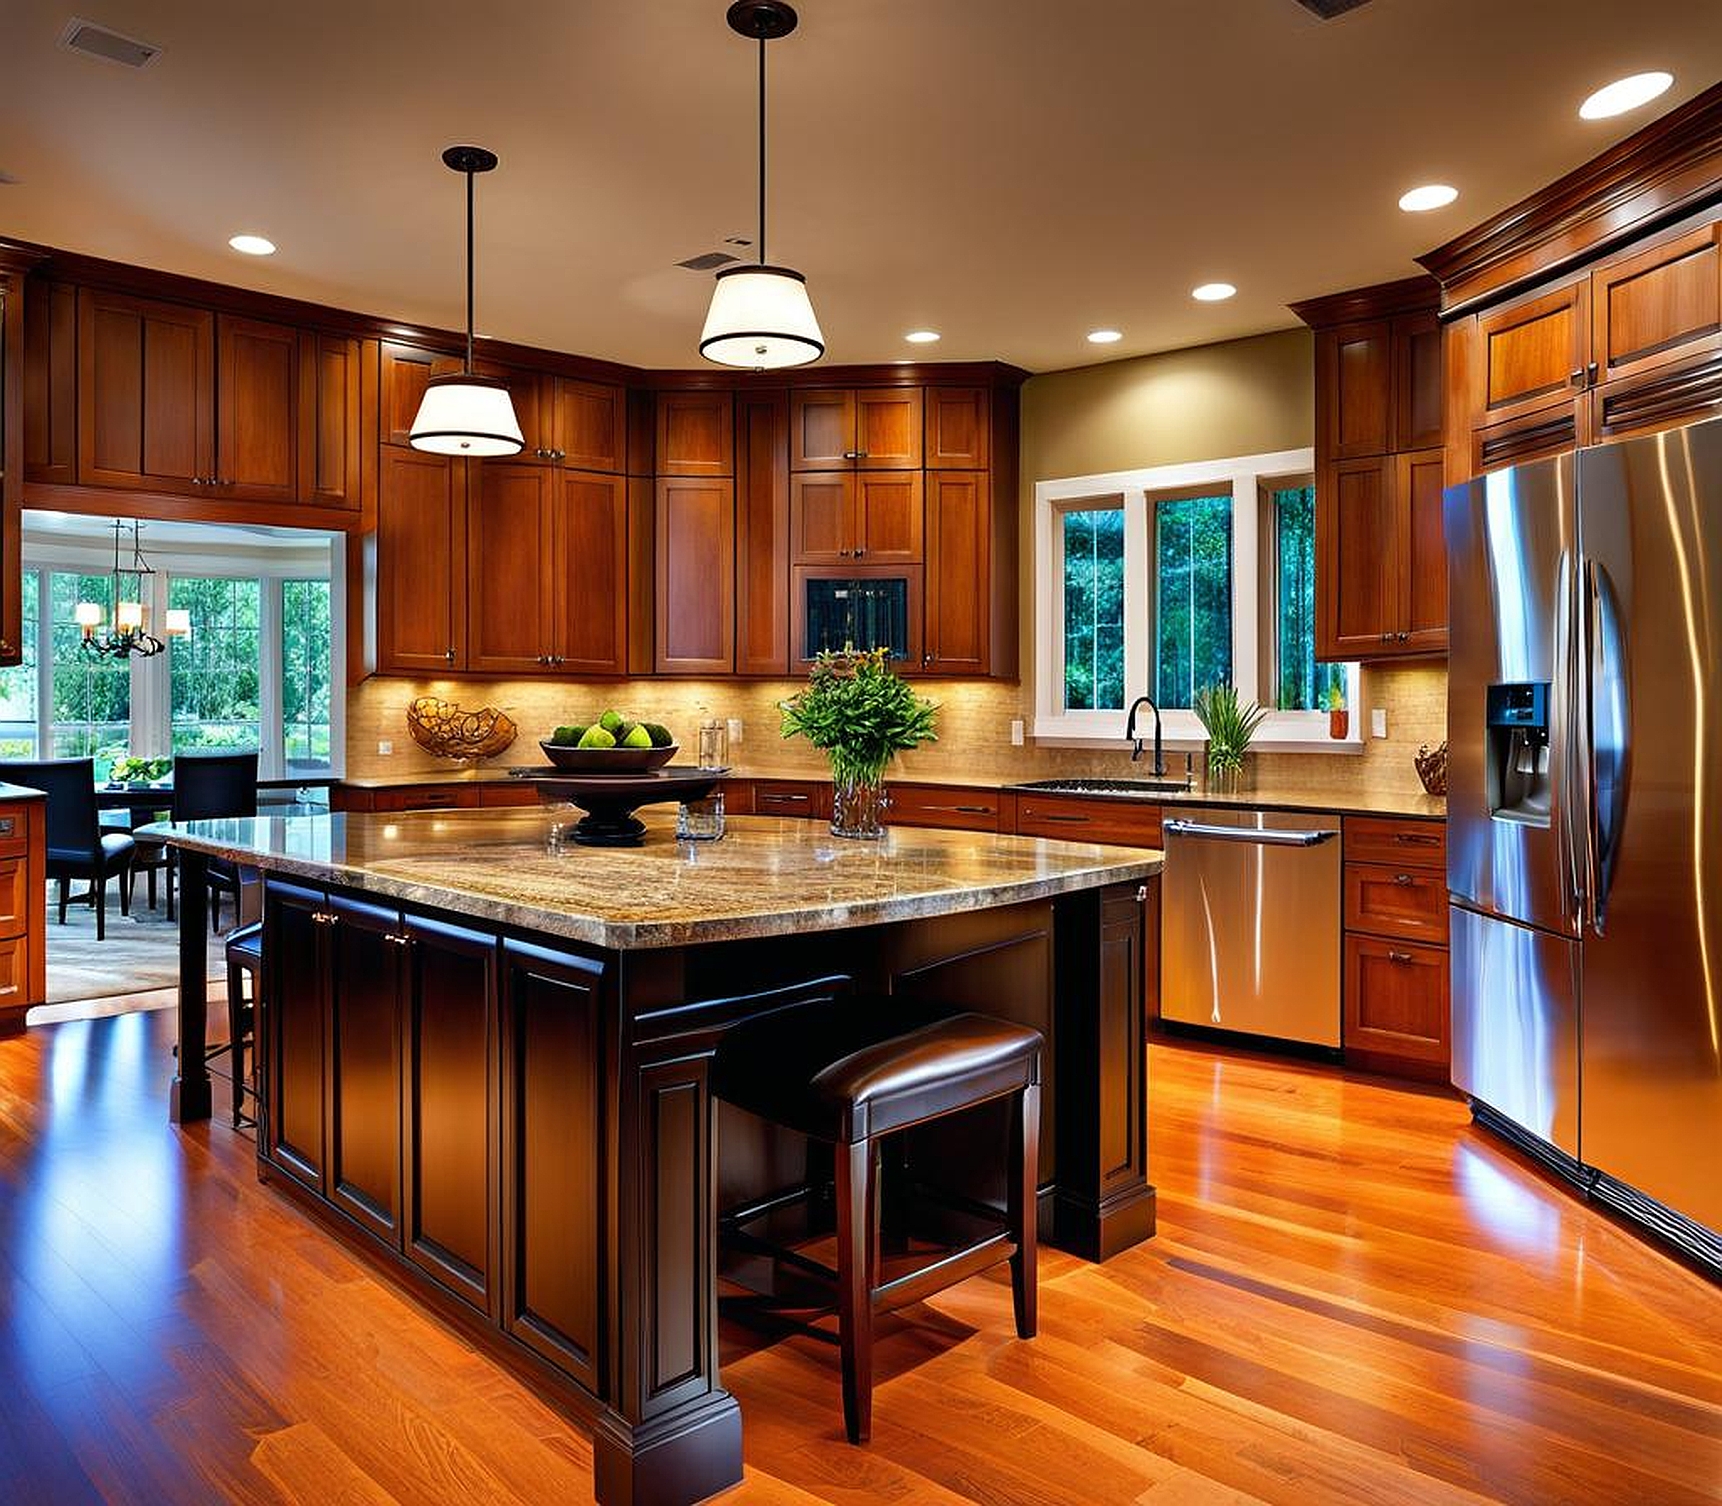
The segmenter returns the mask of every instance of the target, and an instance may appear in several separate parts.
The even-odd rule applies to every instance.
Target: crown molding
[[[1441,286],[1427,274],[1295,302],[1288,305],[1289,310],[1311,328],[1322,328],[1401,315],[1434,313],[1440,308]]]

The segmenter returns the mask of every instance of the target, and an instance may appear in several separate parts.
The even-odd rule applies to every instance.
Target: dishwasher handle
[[[1214,825],[1167,817],[1162,823],[1165,835],[1253,844],[1304,848],[1316,846],[1340,836],[1338,829],[1291,830]]]

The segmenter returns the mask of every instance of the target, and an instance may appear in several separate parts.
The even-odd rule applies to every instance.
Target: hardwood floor
[[[1722,1292],[1584,1207],[1471,1128],[1455,1100],[1310,1068],[1157,1043],[1152,1049],[1151,1170],[1160,1190],[1160,1235],[1101,1267],[1043,1251],[1040,1338],[1015,1340],[1005,1279],[980,1277],[881,1327],[873,1444],[844,1445],[834,1348],[803,1336],[765,1348],[741,1330],[727,1335],[724,1374],[743,1406],[748,1478],[727,1500],[754,1503],[1029,1503],[1628,1502],[1648,1506],[1722,1500]],[[590,1446],[581,1434],[255,1182],[251,1141],[218,1122],[180,1133],[165,1121],[172,1013],[69,1022],[0,1042],[0,1502],[43,1502],[578,1502],[591,1500]]]

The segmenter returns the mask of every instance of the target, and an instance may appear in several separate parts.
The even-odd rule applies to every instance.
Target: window
[[[281,686],[285,768],[289,774],[328,773],[331,768],[332,729],[331,712],[331,592],[328,580],[283,580],[282,585],[282,675]]]
[[[129,664],[121,660],[87,658],[81,649],[82,633],[73,616],[78,601],[108,601],[111,587],[110,575],[52,571],[48,577],[51,666],[51,714],[48,743],[48,757],[93,757],[97,780],[106,779],[114,760],[126,754],[131,740],[132,682]]]
[[[189,638],[169,641],[172,753],[261,749],[260,686],[260,582],[256,579],[175,576],[169,580],[168,607],[188,610],[193,629]]]
[[[1200,689],[1227,681],[1272,712],[1256,736],[1261,745],[1331,749],[1323,699],[1332,685],[1355,697],[1356,667],[1315,663],[1313,454],[1308,449],[1037,482],[1034,520],[1036,737],[1121,746],[1124,708],[1145,692],[1160,706],[1166,739],[1194,749],[1204,736],[1191,708]]]
[[[18,665],[0,670],[0,756],[9,759],[36,759],[39,751],[39,712],[38,628],[40,612],[40,572],[26,569],[22,574],[22,620],[21,659]]]

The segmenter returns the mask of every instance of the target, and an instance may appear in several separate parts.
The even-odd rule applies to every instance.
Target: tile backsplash
[[[777,703],[797,689],[801,681],[643,679],[578,683],[523,680],[423,680],[374,676],[347,692],[347,774],[356,778],[412,777],[457,767],[420,749],[406,732],[405,707],[416,695],[436,695],[469,709],[499,705],[520,725],[519,738],[491,766],[525,765],[543,761],[536,741],[562,722],[590,720],[609,705],[635,717],[664,723],[689,747],[701,718],[741,718],[744,740],[730,751],[733,765],[749,773],[815,777],[825,772],[824,757],[801,740],[781,739]],[[901,777],[991,783],[1050,777],[1128,775],[1130,767],[1121,724],[1118,751],[1011,745],[1010,723],[1033,718],[1026,687],[989,681],[928,682],[921,689],[940,704],[939,742],[901,756],[892,770]],[[1361,754],[1262,753],[1257,756],[1256,784],[1263,789],[1280,786],[1312,791],[1365,788],[1393,794],[1421,789],[1411,758],[1421,743],[1436,744],[1445,736],[1445,666],[1411,665],[1365,671],[1360,710],[1366,733],[1371,708],[1386,710],[1389,737],[1365,739]],[[378,755],[378,742],[392,742],[393,754]]]

